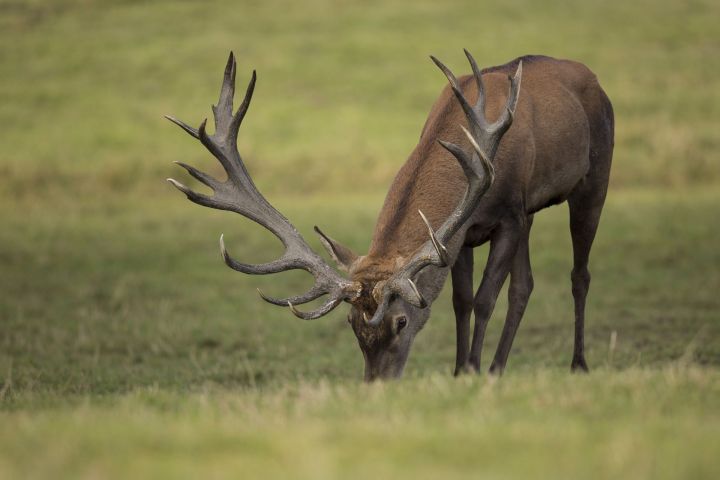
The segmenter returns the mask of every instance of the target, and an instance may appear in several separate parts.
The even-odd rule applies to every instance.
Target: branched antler
[[[466,116],[469,128],[461,127],[469,141],[472,149],[470,154],[456,144],[439,140],[440,144],[456,158],[462,167],[468,182],[468,186],[462,199],[456,208],[438,229],[434,231],[423,213],[418,211],[428,229],[430,238],[407,263],[387,280],[376,288],[375,296],[378,306],[369,324],[380,324],[392,299],[399,296],[418,308],[424,308],[428,305],[413,280],[422,269],[430,265],[447,268],[449,259],[446,245],[468,219],[476,207],[479,200],[491,186],[494,179],[494,168],[492,162],[503,134],[510,128],[518,101],[522,74],[522,62],[520,62],[514,76],[510,78],[510,89],[504,110],[496,122],[490,124],[484,116],[485,94],[480,70],[471,54],[464,50],[471,66],[478,91],[478,99],[472,107],[462,92],[455,76],[442,62],[431,56],[432,60],[443,72],[448,79],[451,87]]]
[[[268,229],[281,240],[285,248],[284,254],[277,260],[262,264],[247,264],[236,261],[228,254],[221,234],[220,246],[224,262],[233,269],[247,274],[260,275],[276,273],[293,269],[304,269],[315,277],[315,285],[304,294],[281,299],[269,297],[259,292],[264,300],[275,305],[288,306],[295,315],[303,319],[314,319],[323,316],[345,300],[354,300],[359,294],[359,285],[342,277],[309,247],[297,230],[280,212],[271,205],[257,189],[248,173],[237,149],[237,137],[240,126],[249,107],[256,81],[256,74],[254,70],[243,100],[237,112],[233,113],[233,102],[235,87],[236,63],[232,51],[226,66],[218,103],[212,107],[216,132],[210,136],[206,131],[207,118],[195,129],[170,115],[166,117],[204,145],[219,161],[227,174],[227,180],[222,182],[188,165],[176,162],[192,176],[213,190],[213,196],[200,194],[171,178],[167,180],[185,194],[189,200],[203,206],[236,212]],[[300,312],[294,306],[314,300],[325,294],[329,295],[328,300],[317,309],[310,312]]]

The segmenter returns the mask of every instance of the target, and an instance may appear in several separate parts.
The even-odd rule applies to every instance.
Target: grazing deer
[[[311,249],[292,224],[258,192],[237,150],[237,133],[250,104],[256,80],[254,71],[240,108],[233,114],[236,61],[230,53],[217,106],[213,106],[215,134],[207,134],[205,120],[197,130],[174,118],[166,117],[202,143],[219,161],[229,177],[223,182],[180,162],[190,175],[213,190],[212,197],[197,193],[173,179],[167,179],[198,205],[237,212],[270,230],[285,245],[285,253],[275,261],[257,265],[239,263],[229,255],[220,236],[221,253],[227,266],[247,274],[270,274],[292,269],[303,269],[315,276],[314,286],[305,294],[279,299],[260,294],[269,303],[288,307],[295,316],[307,320],[322,317],[343,302],[351,303],[349,319],[365,359],[365,381],[401,376],[413,341],[430,316],[430,305],[437,298],[449,272],[451,274],[457,333],[456,375],[465,371],[478,371],[486,327],[503,283],[510,274],[509,306],[502,334],[490,371],[501,374],[533,287],[528,241],[534,213],[548,206],[568,201],[574,261],[571,277],[575,309],[575,331],[572,370],[588,371],[584,355],[584,309],[589,286],[588,258],[606,196],[613,149],[614,123],[612,105],[592,72],[580,63],[540,56],[527,56],[481,71],[472,56],[466,52],[473,74],[458,79],[436,58],[430,57],[450,81],[429,114],[418,145],[395,177],[384,202],[367,255],[359,256],[314,227],[329,254],[350,279],[339,274]],[[473,248],[490,241],[490,251],[481,284],[473,296]],[[296,307],[328,294],[328,299],[314,311],[304,312]],[[470,312],[475,311],[474,333],[470,339]]]

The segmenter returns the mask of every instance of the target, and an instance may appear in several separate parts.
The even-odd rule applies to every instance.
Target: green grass
[[[170,113],[197,125],[209,112],[209,103],[215,101],[227,52],[234,49],[239,59],[239,81],[244,83],[255,67],[260,77],[253,105],[242,131],[241,148],[259,183],[268,191],[288,190],[287,172],[298,172],[292,180],[293,192],[324,190],[362,192],[384,188],[416,141],[425,117],[446,80],[427,57],[433,53],[459,72],[468,71],[461,48],[469,48],[482,65],[500,64],[525,53],[540,53],[583,61],[598,74],[616,109],[618,151],[612,178],[615,185],[682,185],[720,181],[716,153],[720,148],[720,35],[715,25],[720,9],[713,0],[576,2],[516,0],[494,2],[425,0],[409,2],[307,0],[302,2],[257,1],[151,2],[80,0],[23,2],[0,0],[0,109],[3,187],[11,193],[36,196],[38,188],[92,194],[109,190],[122,192],[139,184],[148,189],[156,188],[154,181],[167,175],[167,163],[199,156],[161,114]]]
[[[720,478],[720,249],[720,162],[720,39],[715,2],[476,2],[234,2],[0,1],[0,352],[0,478],[568,478]],[[568,374],[572,346],[571,249],[564,205],[537,215],[530,245],[536,286],[502,380],[481,376],[453,379],[454,324],[448,288],[434,305],[431,321],[418,337],[402,382],[361,385],[362,359],[342,308],[317,322],[303,322],[257,298],[255,286],[276,295],[297,293],[310,284],[307,276],[294,272],[267,278],[245,277],[222,266],[216,241],[222,231],[232,255],[254,262],[274,258],[281,250],[268,233],[235,215],[195,207],[162,181],[170,174],[183,178],[169,162],[179,159],[218,172],[202,148],[161,118],[167,112],[195,124],[210,113],[228,50],[237,52],[241,82],[257,67],[260,76],[255,101],[241,133],[240,148],[260,188],[310,238],[314,223],[360,253],[366,250],[385,189],[416,141],[427,111],[445,82],[426,57],[431,52],[463,71],[463,46],[487,66],[530,52],[584,60],[597,74],[616,107],[617,136],[612,185],[591,261],[593,280],[587,310],[588,377]],[[483,364],[494,354],[506,305],[503,291],[488,331]],[[476,258],[477,280],[483,265],[484,247]]]
[[[620,372],[602,369],[585,378],[547,370],[508,376],[499,381],[432,375],[395,384],[368,386],[335,381],[292,383],[277,388],[231,390],[211,388],[185,395],[151,387],[70,408],[0,414],[4,429],[14,433],[0,436],[0,469],[9,478],[54,477],[59,470],[74,478],[200,477],[263,478],[479,478],[715,478],[717,474],[718,429],[720,425],[716,400],[720,392],[718,371],[677,365],[655,370],[629,368]],[[14,462],[2,463],[9,456]]]
[[[447,290],[435,305],[432,320],[417,340],[404,381],[386,386],[359,386],[363,360],[340,310],[317,322],[298,322],[286,310],[265,305],[254,293],[254,286],[278,293],[298,292],[309,280],[301,275],[267,279],[241,276],[221,265],[215,242],[222,230],[237,258],[272,257],[264,246],[269,234],[228,214],[204,211],[176,198],[158,199],[149,210],[138,200],[81,205],[59,216],[41,206],[30,206],[21,214],[3,208],[6,227],[0,235],[5,266],[0,343],[0,422],[0,477],[46,476],[58,471],[69,477],[197,476],[204,472],[226,476],[326,478],[378,476],[436,478],[481,472],[488,477],[597,478],[714,478],[718,472],[720,325],[717,318],[720,255],[713,240],[720,236],[720,226],[704,220],[720,201],[716,188],[692,192],[620,191],[610,197],[594,254],[592,292],[588,306],[588,360],[595,371],[586,377],[567,373],[572,347],[572,308],[568,275],[571,265],[565,207],[554,208],[537,217],[531,244],[537,285],[512,353],[507,374],[499,381],[485,377],[453,379],[454,325]],[[307,233],[313,221],[332,222],[343,240],[359,249],[366,244],[379,197],[348,198],[341,216],[328,197],[301,200],[281,197],[276,202]],[[505,303],[501,298],[486,341],[486,359],[498,340]]]

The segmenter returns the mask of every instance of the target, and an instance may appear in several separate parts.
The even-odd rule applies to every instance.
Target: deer
[[[167,180],[197,205],[238,213],[267,229],[283,243],[284,253],[276,260],[261,264],[240,263],[229,254],[220,235],[222,260],[233,270],[252,275],[268,275],[293,269],[302,269],[314,276],[314,284],[307,292],[281,299],[257,292],[269,304],[286,307],[297,317],[306,321],[321,318],[344,302],[350,305],[348,319],[364,358],[364,381],[399,378],[403,373],[413,341],[429,319],[432,304],[450,276],[456,328],[455,375],[481,372],[481,355],[486,329],[501,288],[509,275],[508,310],[494,358],[489,368],[490,374],[502,374],[534,285],[528,245],[535,212],[567,201],[574,262],[570,276],[574,303],[574,343],[571,372],[588,372],[584,349],[585,306],[590,283],[589,256],[607,193],[614,143],[614,111],[595,74],[582,63],[534,55],[521,56],[503,65],[480,69],[471,54],[465,49],[472,73],[458,78],[437,58],[430,56],[449,82],[433,105],[416,146],[391,183],[377,221],[367,255],[358,255],[314,226],[314,230],[338,268],[334,268],[313,250],[289,220],[266,200],[255,185],[238,150],[236,138],[251,101],[257,77],[254,70],[239,108],[233,110],[236,70],[235,55],[229,55],[217,104],[213,106],[214,134],[207,133],[206,118],[196,129],[171,116],[165,117],[200,142],[219,161],[228,177],[223,182],[187,164],[176,162],[194,178],[211,189],[213,195],[199,194],[171,177]],[[489,242],[488,257],[478,290],[473,292],[473,249]],[[316,309],[304,312],[298,306],[326,297]],[[470,323],[472,313],[475,319],[471,338]]]

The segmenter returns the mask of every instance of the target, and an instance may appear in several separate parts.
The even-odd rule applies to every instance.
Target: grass
[[[717,475],[716,459],[720,421],[715,400],[720,393],[718,371],[677,365],[654,370],[632,368],[619,372],[602,369],[587,377],[573,377],[561,372],[544,370],[505,377],[499,381],[431,375],[394,384],[368,386],[328,380],[270,388],[231,390],[212,388],[183,395],[156,388],[139,389],[131,393],[65,409],[24,413],[0,414],[4,426],[14,432],[0,437],[1,457],[16,459],[5,471],[7,477],[49,477],[61,470],[73,478],[158,476],[178,478],[216,477],[271,478],[433,478],[712,478]]]
[[[259,69],[259,82],[252,109],[242,131],[241,150],[265,191],[287,191],[286,172],[303,171],[293,177],[293,191],[346,191],[351,184],[357,193],[384,188],[414,144],[431,105],[446,81],[427,58],[432,52],[458,71],[468,72],[461,50],[468,47],[483,66],[503,63],[521,54],[540,53],[583,61],[596,72],[614,104],[617,117],[617,150],[613,185],[678,186],[720,181],[717,165],[720,93],[720,39],[715,22],[719,9],[714,1],[544,2],[542,8],[530,0],[495,2],[454,1],[366,2],[311,0],[300,2],[263,1],[149,2],[81,0],[16,2],[0,0],[0,117],[4,189],[15,195],[36,195],[38,189],[82,192],[89,196],[141,186],[148,190],[156,188],[155,180],[167,176],[169,161],[199,156],[161,116],[169,112],[196,125],[209,113],[208,104],[215,99],[228,50],[235,50],[239,60],[239,82],[245,82],[253,68]]]
[[[0,236],[4,258],[2,325],[0,365],[1,402],[0,477],[46,477],[56,471],[68,477],[225,476],[322,478],[379,476],[434,478],[483,473],[486,477],[519,478],[532,474],[544,478],[713,478],[716,474],[720,341],[718,252],[712,240],[720,235],[717,224],[702,221],[720,200],[715,188],[673,193],[632,189],[611,195],[595,251],[587,336],[591,376],[572,376],[567,372],[572,346],[569,244],[564,207],[554,208],[537,217],[532,243],[536,288],[511,356],[508,373],[499,381],[486,377],[452,378],[454,328],[447,290],[434,306],[433,319],[417,339],[404,381],[391,385],[359,386],[363,361],[341,311],[317,322],[298,322],[286,310],[266,306],[256,297],[253,286],[276,292],[296,292],[308,283],[305,277],[287,275],[272,279],[243,277],[222,266],[216,250],[217,233],[224,231],[237,258],[269,257],[266,232],[222,213],[207,212],[175,199],[160,200],[149,210],[139,201],[83,205],[61,217],[32,206],[21,215],[4,208],[6,228]],[[370,235],[350,236],[349,232],[368,232],[380,198],[360,197],[348,200],[342,216],[334,216],[338,236],[360,250]],[[306,233],[314,220],[332,219],[337,210],[328,197],[309,199],[279,198],[277,203]],[[486,341],[486,359],[498,340],[505,303],[501,298]]]
[[[0,0],[0,395],[0,478],[246,477],[251,478],[715,478],[719,477],[720,318],[719,184],[720,39],[714,2],[526,2],[301,2],[158,2]],[[160,117],[167,112],[194,123],[209,114],[228,49],[237,52],[242,79],[255,67],[260,75],[255,101],[241,133],[240,148],[260,188],[306,234],[314,223],[358,252],[365,251],[386,186],[413,145],[443,79],[426,58],[432,52],[460,71],[463,46],[484,64],[496,64],[528,52],[583,60],[596,72],[616,107],[617,137],[611,189],[591,261],[593,281],[588,302],[587,350],[590,376],[568,374],[572,348],[571,251],[565,206],[537,215],[530,245],[536,286],[503,378],[450,376],[454,358],[454,323],[447,288],[433,307],[432,319],[417,340],[402,382],[361,385],[362,359],[341,308],[318,322],[301,322],[256,298],[255,286],[277,296],[306,288],[310,279],[294,272],[263,279],[242,276],[222,266],[215,243],[222,231],[234,257],[256,261],[271,259],[281,250],[267,233],[234,215],[194,207],[161,180],[178,172],[169,162],[179,159],[218,172],[202,149]],[[506,305],[503,291],[486,338],[485,365],[497,342]],[[479,249],[477,280],[487,249]]]

